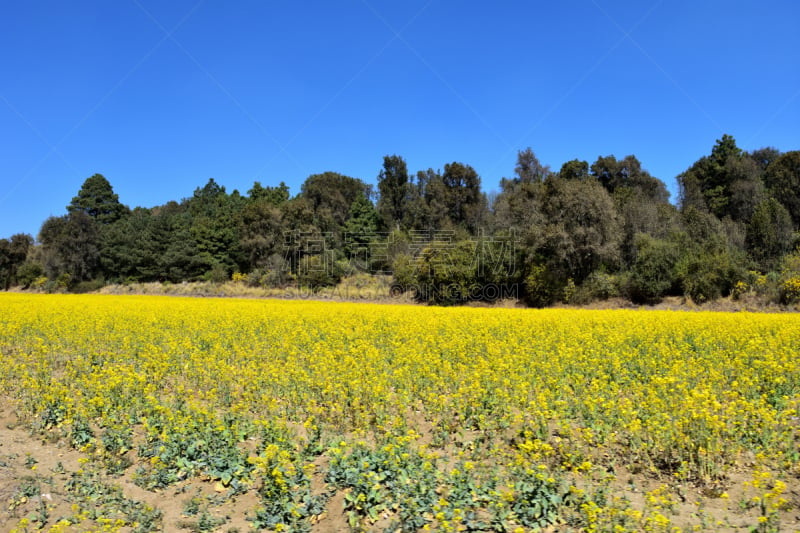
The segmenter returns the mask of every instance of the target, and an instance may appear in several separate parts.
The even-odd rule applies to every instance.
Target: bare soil
[[[14,413],[13,404],[8,399],[0,398],[0,533],[10,533],[24,517],[30,519],[27,531],[48,530],[62,519],[68,519],[75,514],[74,506],[79,499],[68,490],[68,481],[79,473],[92,468],[87,455],[69,447],[63,440],[54,440],[32,432],[22,424]],[[148,491],[133,483],[134,464],[118,476],[99,474],[103,483],[120,488],[125,499],[143,503],[161,512],[161,530],[166,532],[191,531],[241,532],[254,531],[248,517],[259,507],[259,499],[254,490],[226,499],[220,486],[213,481],[194,478],[176,484],[163,491]],[[312,527],[314,532],[329,533],[350,530],[343,507],[344,495],[340,491],[329,500],[326,512],[317,518]],[[197,515],[186,515],[186,503],[193,498],[206,503],[203,508],[212,520],[221,523],[217,528],[201,529]],[[323,480],[328,458],[320,458],[313,479],[312,490],[317,494],[328,490]],[[89,518],[63,530],[74,532],[101,529],[102,524]],[[132,527],[123,527],[120,531],[132,531]]]
[[[51,441],[45,436],[33,433],[19,422],[9,401],[4,399],[0,403],[0,533],[9,533],[25,516],[32,520],[27,531],[48,530],[61,519],[74,515],[75,495],[68,490],[67,483],[74,475],[90,467],[86,455],[69,447],[62,441]],[[722,488],[681,485],[621,466],[614,467],[613,495],[630,501],[632,508],[641,509],[645,507],[646,494],[666,484],[673,504],[662,512],[684,531],[699,530],[725,532],[749,532],[758,522],[758,514],[755,508],[745,509],[744,504],[750,496],[745,487],[749,465],[743,463],[741,472],[730,475]],[[195,478],[181,482],[163,491],[147,491],[134,484],[132,480],[135,464],[116,477],[102,475],[103,482],[120,488],[126,499],[141,502],[161,511],[161,531],[200,531],[197,514],[190,516],[185,513],[187,501],[194,498],[207,503],[203,510],[220,526],[205,531],[244,532],[253,530],[248,518],[258,506],[258,497],[253,490],[232,498],[222,498],[215,482]],[[344,491],[337,491],[329,498],[326,511],[312,522],[313,533],[332,533],[350,530],[344,508]],[[786,497],[792,508],[789,513],[783,513],[779,531],[800,531],[800,487],[788,485]],[[312,479],[312,493],[319,494],[329,489],[324,480],[328,459],[322,456],[314,463],[317,467]],[[86,519],[65,531],[82,531],[103,527],[92,520]],[[381,531],[391,523],[391,516],[387,515],[371,527],[370,531]],[[423,428],[423,439],[430,440],[433,427]],[[48,517],[42,522],[42,509]],[[121,531],[133,530],[129,526]],[[723,491],[728,497],[720,497]]]

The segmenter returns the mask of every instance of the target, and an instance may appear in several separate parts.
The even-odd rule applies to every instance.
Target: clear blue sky
[[[677,196],[674,177],[711,149],[716,139],[729,132],[746,151],[769,145],[786,152],[800,147],[800,1],[594,0],[484,2],[432,0],[254,1],[32,0],[5,3],[0,21],[0,238],[19,232],[35,234],[48,215],[60,215],[87,177],[102,172],[126,205],[148,207],[187,197],[211,177],[228,189],[246,192],[256,179],[265,185],[286,181],[294,194],[308,175],[330,169],[374,183],[385,154],[401,154],[413,172],[457,160],[477,169],[487,193],[497,188],[500,177],[512,175],[517,151],[530,146],[542,162],[556,170],[573,157],[593,161],[600,155],[634,155]]]

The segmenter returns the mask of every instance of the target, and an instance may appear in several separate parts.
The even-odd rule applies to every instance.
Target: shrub
[[[248,287],[252,287],[254,288],[262,286],[261,278],[265,276],[265,271],[261,269],[254,269],[246,276],[245,283]]]
[[[743,295],[747,294],[750,290],[750,285],[746,282],[742,280],[738,280],[734,285],[731,291],[731,295],[734,300],[739,300]]]
[[[284,287],[293,282],[295,278],[291,273],[289,264],[280,254],[274,254],[267,259],[264,267],[255,269],[247,275],[245,283],[251,287]]]
[[[777,283],[780,302],[786,304],[792,304],[800,301],[800,249],[785,256],[781,263],[781,271],[778,277],[778,283]]]
[[[563,302],[568,304],[570,303],[577,304],[586,303],[581,301],[580,300],[578,290],[572,278],[569,278],[566,283],[563,289],[562,294],[562,298]]]
[[[80,294],[92,292],[96,291],[102,288],[105,284],[104,279],[97,279],[93,280],[83,281],[72,286],[70,292]]]
[[[43,276],[44,270],[41,264],[33,262],[25,261],[17,270],[17,275],[16,275],[18,283],[24,288],[30,288],[33,283],[39,278]]]
[[[676,282],[676,274],[675,269],[679,254],[677,246],[668,241],[655,239],[647,235],[638,235],[635,242],[637,254],[631,269],[628,285],[628,290],[631,300],[638,303],[650,303],[657,302],[671,290]]]
[[[747,274],[730,252],[724,250],[713,252],[690,253],[683,257],[676,267],[676,271],[685,295],[690,296],[694,302],[701,303],[714,300],[731,293],[737,281],[747,278]]]
[[[800,301],[800,276],[793,276],[784,280],[781,287],[781,299],[783,303],[792,304]]]
[[[214,283],[223,283],[229,280],[229,275],[227,269],[223,265],[219,264],[215,264],[210,271],[209,271],[204,275],[205,281],[210,281]]]
[[[543,307],[553,304],[557,298],[558,294],[562,292],[562,285],[553,273],[547,269],[545,265],[532,265],[529,269],[528,273],[524,280],[524,298],[527,304],[536,307]]]
[[[603,272],[593,272],[585,281],[582,286],[585,289],[590,300],[605,300],[620,296],[620,279],[616,276]]]
[[[52,280],[52,284],[48,288],[48,292],[63,292],[67,290],[72,280],[72,276],[68,273],[63,273],[56,278],[57,279]]]
[[[393,281],[392,290],[402,293],[412,289],[416,281],[416,266],[415,259],[409,254],[402,253],[397,255],[392,262],[392,267]]]
[[[418,299],[441,305],[450,305],[462,303],[478,296],[480,288],[477,277],[475,243],[470,241],[463,241],[455,243],[434,243],[422,250],[421,254],[416,263],[417,267],[416,284]]]
[[[339,283],[343,275],[342,265],[326,256],[317,255],[303,257],[298,264],[297,279],[300,286],[316,291],[323,287],[327,287],[334,286]]]

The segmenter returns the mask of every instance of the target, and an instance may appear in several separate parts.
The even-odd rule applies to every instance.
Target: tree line
[[[783,153],[769,147],[746,153],[726,134],[702,157],[677,177],[679,192],[677,206],[670,203],[665,183],[649,174],[634,155],[598,157],[593,163],[577,159],[564,163],[557,172],[541,163],[530,148],[519,152],[513,175],[500,181],[498,192],[486,195],[475,168],[460,162],[445,164],[443,170],[429,169],[410,174],[405,160],[397,155],[384,156],[376,187],[360,179],[329,171],[308,177],[295,197],[284,183],[265,186],[256,181],[247,193],[229,192],[212,178],[187,198],[150,208],[123,206],[107,178],[97,173],[86,180],[62,216],[47,218],[35,239],[22,233],[0,240],[0,289],[15,286],[45,290],[89,290],[107,283],[210,281],[236,280],[255,286],[303,286],[313,288],[337,284],[342,277],[359,272],[391,274],[395,291],[413,291],[417,299],[446,304],[513,295],[536,307],[561,302],[584,303],[597,298],[621,297],[647,304],[671,295],[687,296],[698,302],[756,291],[774,301],[797,299],[791,284],[800,279],[800,150]]]

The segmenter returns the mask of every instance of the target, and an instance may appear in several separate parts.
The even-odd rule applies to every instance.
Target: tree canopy
[[[102,174],[96,174],[86,179],[78,193],[66,208],[69,213],[82,212],[101,224],[110,224],[120,219],[128,213],[128,208],[121,204],[109,181]]]
[[[445,304],[495,296],[472,292],[475,285],[492,285],[536,305],[617,295],[648,303],[669,295],[685,295],[701,302],[765,284],[753,276],[771,279],[776,295],[796,262],[788,261],[800,243],[800,151],[781,152],[769,146],[746,153],[730,135],[723,135],[709,150],[677,177],[679,192],[676,205],[670,204],[666,187],[634,154],[598,156],[593,163],[577,158],[564,162],[555,173],[529,148],[518,151],[511,178],[500,178],[498,191],[487,194],[477,169],[459,160],[412,173],[401,155],[386,155],[377,174],[377,190],[361,179],[330,171],[309,175],[294,197],[284,182],[263,185],[257,180],[244,196],[210,178],[187,198],[152,207],[125,207],[103,174],[87,178],[62,214],[44,220],[36,240],[22,233],[0,240],[0,289],[34,284],[62,287],[113,282],[228,280],[234,272],[254,285],[317,285],[335,283],[345,274],[392,272],[400,287],[431,285],[417,297]]]

